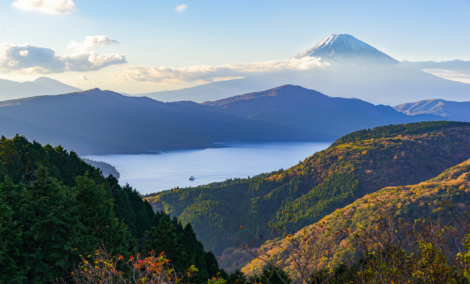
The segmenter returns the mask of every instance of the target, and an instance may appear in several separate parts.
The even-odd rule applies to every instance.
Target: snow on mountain
[[[245,78],[219,82],[214,82],[199,86],[177,90],[141,94],[157,100],[168,101],[190,100],[201,102],[221,99],[246,93],[265,90],[276,86],[289,84],[298,85],[318,91],[333,97],[358,98],[376,104],[396,105],[408,102],[432,99],[442,99],[456,101],[470,101],[470,84],[447,80],[414,68],[399,68],[401,64],[395,59],[350,35],[344,34],[337,35],[333,34],[293,58],[302,58],[307,56],[318,57],[332,65],[325,68],[317,68],[312,70],[276,72],[255,75],[250,75]]]
[[[331,63],[340,63],[348,65],[365,64],[379,64],[394,65],[400,62],[364,42],[357,39],[354,36],[346,34],[333,34],[319,42],[312,47],[297,55],[293,58],[314,57],[321,57],[322,59]]]

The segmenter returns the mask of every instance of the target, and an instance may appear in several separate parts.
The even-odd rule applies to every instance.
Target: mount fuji
[[[413,101],[418,101],[430,99],[442,99],[456,101],[470,101],[470,84],[447,80],[414,68],[408,68],[397,60],[351,35],[343,34],[333,34],[292,58],[315,57],[320,57],[322,61],[328,62],[330,66],[302,71],[287,71],[254,76],[226,81],[209,83],[204,85],[183,89],[142,94],[141,95],[165,102],[187,100],[199,102],[217,100],[246,93],[266,90],[276,86],[289,84],[298,85],[321,92],[330,96],[348,98],[358,98],[376,104],[397,105]]]
[[[300,53],[294,57],[300,59],[306,57],[319,57],[330,63],[349,65],[368,64],[389,65],[395,65],[400,62],[371,46],[357,39],[351,35],[345,34],[333,34],[301,53]]]

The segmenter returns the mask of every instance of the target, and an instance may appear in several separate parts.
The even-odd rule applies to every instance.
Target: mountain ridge
[[[225,108],[187,101],[166,103],[153,100],[146,97],[128,97],[114,92],[97,89],[55,96],[41,96],[0,102],[0,134],[9,137],[21,133],[31,140],[54,145],[60,144],[81,154],[142,153],[152,150],[209,148],[216,142],[235,141],[330,141],[352,131],[384,124],[403,123],[433,120],[440,120],[437,116],[422,115],[418,116],[408,116],[389,107],[377,106],[358,100],[334,98],[297,86],[284,86],[276,89],[276,92],[284,95],[264,97],[236,102],[237,107],[232,107],[235,103],[230,104]]]
[[[459,102],[449,101],[441,99],[433,99],[429,100],[425,100],[411,103],[407,103],[396,106],[393,108],[408,115],[429,114],[440,116],[450,120],[465,121],[470,121],[470,102]]]
[[[45,77],[41,77],[33,81],[27,81],[22,83],[4,79],[0,79],[0,100],[13,100],[21,98],[33,97],[47,95],[57,95],[61,94],[74,92],[82,90],[65,84],[59,81]]]

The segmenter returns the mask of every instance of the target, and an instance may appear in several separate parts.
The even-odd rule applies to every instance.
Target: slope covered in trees
[[[152,250],[160,252],[165,251],[176,271],[183,272],[191,265],[195,265],[199,270],[192,280],[198,283],[206,282],[209,277],[215,275],[218,270],[216,259],[212,253],[204,251],[203,245],[198,241],[190,225],[183,225],[177,220],[164,213],[154,213],[150,204],[142,199],[139,193],[128,185],[121,187],[112,175],[107,178],[102,176],[101,171],[87,164],[72,151],[68,152],[60,146],[54,148],[49,145],[43,146],[36,142],[31,143],[22,136],[17,136],[12,139],[0,138],[0,283],[49,283],[53,280],[63,278],[70,281],[70,272],[81,260],[80,255],[90,255],[103,245],[111,255],[121,254],[128,257],[132,254],[140,253],[147,254]]]
[[[101,161],[97,161],[85,158],[82,158],[84,162],[92,166],[101,170],[104,176],[108,176],[111,174],[118,179],[120,178],[120,174],[114,166],[107,163]]]
[[[388,186],[397,186],[418,183],[431,178],[446,169],[470,158],[470,125],[441,122],[429,122],[413,126],[421,130],[408,135],[394,132],[394,136],[384,136],[371,137],[346,143],[336,143],[327,149],[315,154],[289,169],[259,175],[249,179],[237,179],[191,188],[177,189],[147,196],[153,207],[178,217],[184,224],[191,223],[198,237],[206,247],[220,256],[224,250],[234,245],[226,236],[241,225],[252,232],[267,225],[277,226],[289,220],[286,211],[295,213],[295,230],[316,222],[332,212],[353,202],[359,198]],[[395,126],[378,127],[370,131],[380,133],[392,133]]]
[[[453,253],[454,257],[450,259],[441,250],[446,244],[440,245],[438,241],[443,241],[448,235],[445,231],[456,232],[460,230],[468,230],[468,220],[458,224],[463,220],[452,216],[465,216],[470,208],[470,159],[446,170],[436,177],[414,185],[386,187],[376,192],[367,195],[344,207],[337,210],[323,218],[318,222],[305,227],[284,239],[281,239],[274,249],[270,250],[270,262],[274,265],[278,266],[295,278],[293,258],[287,253],[292,250],[292,244],[302,236],[318,236],[318,244],[301,243],[300,250],[306,247],[312,248],[322,246],[310,260],[310,265],[315,266],[319,270],[327,265],[331,267],[356,259],[358,245],[353,242],[363,239],[371,240],[371,232],[379,237],[382,232],[374,232],[382,223],[381,216],[391,215],[394,219],[403,219],[411,223],[408,227],[413,229],[413,233],[399,226],[389,229],[394,236],[406,239],[411,243],[417,243],[422,254],[401,259],[402,271],[386,269],[397,264],[391,262],[405,255],[397,251],[401,247],[405,253],[409,252],[409,248],[405,249],[399,240],[389,240],[383,234],[381,244],[388,244],[389,254],[391,249],[393,255],[388,256],[388,260],[381,264],[383,274],[396,275],[403,273],[400,280],[408,280],[421,275],[406,275],[408,269],[421,270],[423,276],[431,271],[435,274],[460,274],[459,277],[465,278],[462,272],[452,268],[468,248],[468,242],[464,247],[457,238],[449,238],[449,245],[458,251],[460,249],[461,254]],[[261,271],[266,263],[260,260],[254,260],[242,269],[246,274],[251,274]],[[438,217],[444,219],[448,219],[453,227],[441,225],[435,236],[431,236],[432,232],[423,230],[425,226],[438,227],[436,221]],[[452,213],[441,214],[447,206],[443,204],[449,204]],[[370,242],[370,251],[379,248],[386,251],[387,247],[379,246],[374,248]],[[429,262],[413,263],[421,258]],[[325,227],[329,234],[319,234]],[[411,269],[411,264],[419,264]],[[442,269],[449,266],[448,272]],[[272,247],[267,244],[263,249]],[[324,283],[339,283],[333,281]],[[291,223],[286,227],[292,227]],[[445,283],[438,281],[434,283]],[[431,278],[431,282],[436,280]]]

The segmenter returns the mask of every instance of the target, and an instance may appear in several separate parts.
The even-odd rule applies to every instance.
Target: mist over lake
[[[254,176],[258,174],[290,167],[319,151],[327,148],[332,144],[325,142],[271,142],[267,143],[220,143],[218,148],[191,150],[183,150],[163,152],[156,154],[124,155],[89,155],[84,158],[108,163],[116,167],[121,176],[119,180],[122,185],[128,183],[142,194],[151,193],[173,188],[195,186],[221,181],[232,178],[245,178]],[[194,182],[189,180],[189,176],[195,176]]]

